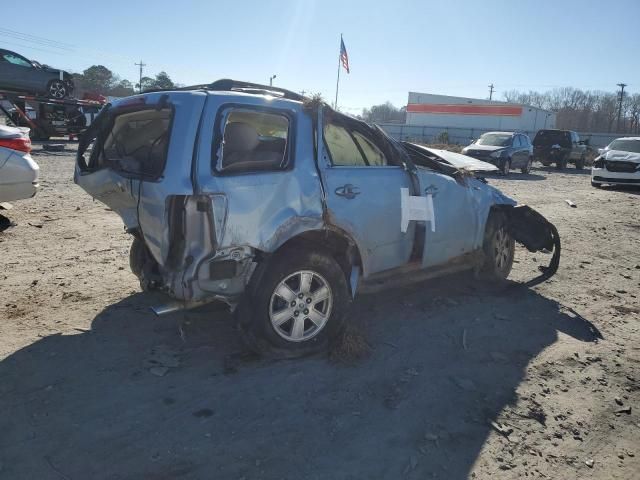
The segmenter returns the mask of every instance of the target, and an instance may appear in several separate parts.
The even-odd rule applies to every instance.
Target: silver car
[[[502,194],[483,179],[481,174],[497,167],[462,155],[394,141],[378,128],[335,111],[317,99],[309,99],[283,89],[223,79],[215,83],[170,91],[159,91],[122,99],[106,107],[80,141],[74,182],[118,213],[133,237],[130,262],[144,289],[162,289],[176,301],[155,307],[158,314],[222,299],[234,309],[245,340],[258,352],[281,356],[294,356],[320,350],[343,328],[352,299],[359,291],[375,291],[404,283],[471,268],[486,279],[506,279],[513,263],[515,240],[532,250],[554,252],[551,263],[540,279],[553,275],[559,263],[560,245],[557,230],[539,214]]]
[[[19,128],[0,125],[0,202],[9,202],[34,197],[38,189],[39,167],[30,155],[31,145],[28,128]]]

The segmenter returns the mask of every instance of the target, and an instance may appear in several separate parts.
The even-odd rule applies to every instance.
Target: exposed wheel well
[[[330,230],[314,230],[304,232],[290,239],[278,248],[277,252],[287,249],[293,248],[298,249],[319,249],[327,252],[336,259],[348,278],[351,273],[352,266],[357,266],[362,267],[362,262],[359,250],[354,242],[342,231]]]

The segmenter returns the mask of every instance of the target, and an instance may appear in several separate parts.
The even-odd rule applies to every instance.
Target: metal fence
[[[469,144],[483,134],[492,129],[467,128],[440,126],[423,126],[392,123],[383,123],[378,125],[386,131],[392,137],[399,140],[433,144],[453,144],[465,146]],[[625,135],[623,134],[583,132],[578,132],[580,138],[584,140],[588,139],[591,146],[598,148],[607,146],[611,141]],[[536,131],[517,131],[520,133],[526,133],[532,140],[535,135]]]

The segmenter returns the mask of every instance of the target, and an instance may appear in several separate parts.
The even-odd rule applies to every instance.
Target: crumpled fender
[[[527,286],[531,286],[536,285],[546,280],[552,276],[557,272],[559,266],[561,247],[561,243],[559,234],[555,226],[542,215],[528,206],[524,205],[518,205],[504,210],[507,215],[509,228],[511,234],[515,240],[525,246],[530,252],[545,251],[554,253],[547,267],[540,266],[541,275],[533,279],[526,283]]]

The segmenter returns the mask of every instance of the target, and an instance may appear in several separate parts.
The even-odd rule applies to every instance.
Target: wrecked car
[[[599,155],[595,160],[592,167],[591,178],[591,185],[597,188],[607,184],[612,185],[640,185],[640,137],[625,137],[616,139],[603,149],[599,149]]]
[[[28,128],[14,127],[0,125],[0,202],[9,202],[34,197],[38,189],[39,165],[31,158],[31,142]]]
[[[343,328],[352,299],[359,291],[376,291],[407,282],[469,269],[489,279],[505,279],[511,270],[516,240],[532,251],[554,252],[551,264],[539,277],[543,279],[556,272],[561,247],[556,229],[538,213],[508,197],[486,183],[481,172],[496,170],[495,166],[458,154],[395,141],[378,128],[335,111],[317,99],[310,99],[284,89],[224,79],[211,84],[147,93],[123,99],[106,106],[80,140],[74,182],[120,215],[133,239],[129,261],[143,288],[164,290],[175,301],[153,308],[159,314],[222,299],[233,308],[244,339],[258,352],[279,356],[296,356],[320,350]]]

